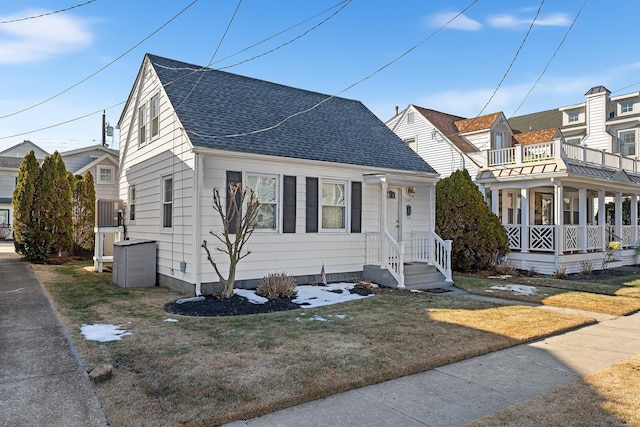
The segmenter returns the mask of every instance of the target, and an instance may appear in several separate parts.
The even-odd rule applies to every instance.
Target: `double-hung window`
[[[568,114],[568,122],[571,123],[579,122],[580,116],[579,112],[571,112],[569,113]]]
[[[152,139],[159,134],[159,123],[160,105],[159,94],[155,94],[151,99],[150,103],[151,123],[150,122],[151,137]]]
[[[322,229],[327,230],[346,230],[346,182],[325,182],[322,183],[321,212],[322,220],[321,218]]]
[[[140,146],[146,144],[147,140],[147,134],[148,118],[147,116],[148,114],[146,106],[139,107],[138,113],[139,133],[138,131],[139,143]]]
[[[636,156],[636,130],[627,130],[625,131],[620,131],[618,135],[619,145],[619,150],[616,151],[623,156]]]
[[[0,227],[3,226],[8,226],[10,223],[9,209],[0,209]]]
[[[172,177],[164,177],[162,182],[163,196],[162,223],[163,228],[172,228],[173,206],[173,182]]]
[[[266,175],[250,175],[247,176],[248,186],[253,190],[260,204],[259,211],[256,220],[256,229],[271,230],[276,230],[278,222],[278,196],[277,177]]]
[[[501,131],[496,131],[494,135],[494,149],[499,149],[508,148],[505,132]]]
[[[626,102],[621,104],[621,113],[629,113],[633,112],[633,102]]]
[[[114,168],[111,166],[98,166],[98,183],[101,184],[113,184],[114,180]]]
[[[136,211],[135,213],[136,203],[136,189],[135,185],[131,185],[130,187],[129,185],[129,196],[128,194],[129,202],[129,219],[134,222]]]

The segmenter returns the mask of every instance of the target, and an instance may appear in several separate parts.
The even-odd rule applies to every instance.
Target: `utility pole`
[[[106,147],[106,112],[107,111],[103,110],[102,121],[102,146],[105,147]]]

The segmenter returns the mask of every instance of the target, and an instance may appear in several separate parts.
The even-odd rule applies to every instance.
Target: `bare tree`
[[[231,298],[233,294],[237,265],[239,261],[249,255],[251,251],[245,250],[245,246],[256,227],[256,221],[261,206],[254,191],[248,187],[242,188],[241,184],[230,184],[227,192],[226,203],[226,210],[223,206],[223,202],[218,188],[213,189],[213,208],[219,215],[222,221],[223,229],[221,233],[209,232],[220,242],[215,250],[228,255],[229,263],[229,270],[227,279],[223,276],[216,262],[208,249],[206,240],[203,241],[202,246],[206,252],[208,261],[210,262],[219,278],[220,283],[224,286],[221,298]],[[244,215],[241,214],[245,206]]]

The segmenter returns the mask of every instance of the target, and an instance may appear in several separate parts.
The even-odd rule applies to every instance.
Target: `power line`
[[[225,38],[231,26],[234,21],[238,11],[241,5],[243,0],[239,0],[237,5],[218,44],[207,65],[207,67],[211,65]],[[204,75],[204,73],[202,73],[197,80],[194,85],[189,92],[185,97],[175,109],[176,112],[191,95],[200,82]]]
[[[561,41],[552,55],[544,68],[522,101],[511,115],[510,117],[514,117],[515,115],[524,104],[547,70],[556,56],[560,49],[564,43],[568,35],[574,26],[582,12],[588,1],[589,0],[584,0],[584,1],[570,26],[565,33]]]
[[[46,99],[23,109],[4,115],[0,116],[0,119],[2,119],[14,116],[30,110],[46,103],[66,93],[97,75],[118,61],[159,32],[199,1],[200,0],[194,0],[170,19],[143,39],[111,61],[104,66],[78,82],[69,87]]]
[[[34,130],[29,131],[7,136],[0,137],[0,140],[12,138],[29,134],[53,128],[73,122],[79,120],[83,119],[95,114],[102,113],[104,110],[114,108],[118,106],[122,105],[126,103],[126,101],[122,101],[105,108],[101,108],[98,110],[78,117],[61,122]]]
[[[195,0],[162,26],[156,30],[151,34],[121,55],[113,61],[81,81],[53,96],[36,104],[24,109],[4,116],[0,116],[0,119],[13,116],[41,105],[73,89],[105,69],[127,54],[154,35],[198,1],[199,0]],[[288,28],[249,46],[216,62],[222,61],[263,43],[273,38],[301,25],[306,22],[319,16],[335,8],[344,3],[350,3],[352,0],[343,0],[327,9]],[[29,134],[52,128],[85,118],[89,116],[98,113],[94,112],[79,117],[38,129],[15,134],[10,136],[0,137],[0,140]],[[205,67],[201,67],[197,69],[191,68],[183,68],[196,72],[206,70],[210,70]],[[110,108],[126,103],[126,101],[121,101]],[[187,76],[184,76],[166,84],[171,84]],[[255,59],[265,55],[261,54],[251,59]],[[303,34],[308,34],[310,30],[306,30]],[[301,35],[293,39],[295,40],[300,39]],[[98,112],[103,111],[106,108],[101,108]],[[317,28],[320,25],[315,25],[313,29]],[[160,66],[158,63],[154,65]]]
[[[486,103],[477,116],[477,117],[481,116],[498,91],[504,81],[512,68],[516,60],[528,37],[533,28],[536,21],[539,15],[545,0],[542,0],[532,21],[515,55],[503,76],[496,88]]]
[[[38,15],[20,18],[9,20],[0,21],[0,24],[5,24],[35,19],[56,14],[64,12],[83,6],[87,5],[98,0],[90,0],[83,3],[79,4],[62,9],[50,12],[43,13]]]
[[[452,22],[478,2],[478,0],[473,0],[471,3],[436,30],[389,62],[363,78],[348,86],[342,90],[330,96],[310,107],[292,114],[286,117],[276,124],[260,129],[236,134],[220,135],[207,135],[198,133],[191,131],[188,133],[205,138],[229,138],[245,136],[261,133],[277,128],[289,120],[300,115],[307,113],[317,108],[323,104],[358,85],[371,78],[401,59],[432,38],[448,26]]]

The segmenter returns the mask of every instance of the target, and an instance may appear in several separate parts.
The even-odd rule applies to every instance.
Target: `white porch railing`
[[[601,150],[592,149],[588,147],[564,143],[559,140],[539,144],[523,145],[517,145],[513,147],[491,150],[487,150],[487,164],[489,167],[496,166],[500,166],[547,161],[551,159],[568,159],[577,161],[587,164],[636,172],[640,172],[640,160],[633,158],[611,153]]]
[[[418,262],[423,262],[434,265],[440,272],[445,277],[445,281],[452,282],[451,254],[452,244],[452,240],[444,240],[434,232],[412,232],[413,261]]]
[[[576,225],[566,225],[561,227],[553,225],[531,225],[527,227],[529,238],[529,248],[522,248],[522,225],[504,225],[509,241],[509,249],[514,250],[524,250],[548,252],[555,252],[555,232],[556,228],[560,229],[561,235],[561,248],[562,252],[593,251],[605,250],[608,243],[612,241],[620,241],[622,247],[626,249],[633,247],[634,241],[640,241],[640,236],[634,236],[634,227],[630,225],[623,225],[620,230],[621,236],[615,235],[615,226],[609,224],[604,227],[597,225],[580,226]],[[586,228],[586,243],[582,236]],[[603,239],[603,229],[606,234]]]
[[[366,260],[367,264],[379,265],[389,271],[398,284],[398,288],[404,288],[404,243],[395,241],[392,236],[385,232],[383,242],[380,241],[380,233],[374,232],[366,232]]]
[[[443,275],[446,282],[452,282],[451,254],[452,240],[444,240],[434,232],[412,232],[412,246],[411,261],[428,263],[435,266]],[[381,246],[380,233],[376,232],[366,232],[366,264],[379,265],[387,269],[397,281],[399,287],[404,287],[404,268],[405,254],[404,243],[395,241],[389,234],[385,232],[384,247]]]

